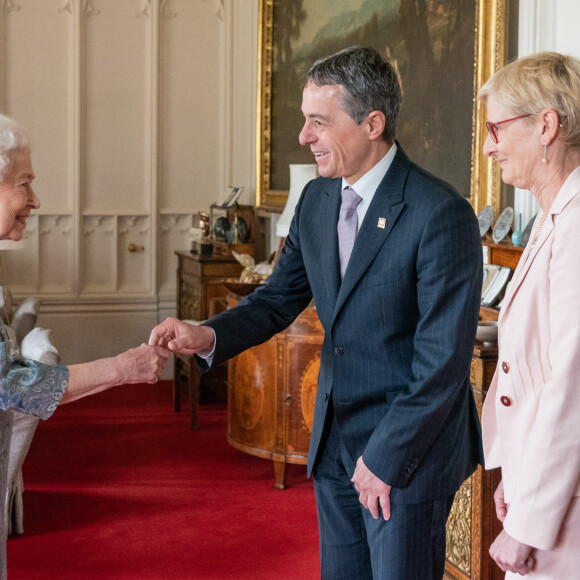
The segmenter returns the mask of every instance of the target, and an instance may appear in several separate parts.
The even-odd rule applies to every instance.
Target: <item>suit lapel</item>
[[[321,209],[321,215],[330,217],[329,218],[320,220],[320,227],[321,241],[320,245],[322,270],[323,277],[331,303],[335,303],[337,298],[341,282],[340,277],[337,225],[341,203],[341,179],[334,179],[327,186],[322,194]]]
[[[337,316],[348,296],[352,291],[386,241],[396,222],[397,218],[404,207],[403,198],[403,191],[409,170],[410,161],[399,145],[398,151],[388,171],[377,189],[359,230],[344,278],[339,290],[333,318]],[[336,250],[337,260],[338,264],[338,251]]]

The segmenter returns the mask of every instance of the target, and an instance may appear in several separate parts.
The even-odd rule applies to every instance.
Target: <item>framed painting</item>
[[[314,163],[310,149],[299,146],[298,135],[303,124],[301,101],[304,76],[312,63],[343,48],[354,45],[372,46],[391,62],[398,73],[403,93],[403,103],[396,138],[413,161],[454,185],[461,194],[469,198],[476,212],[491,204],[497,216],[500,202],[499,174],[492,161],[483,158],[482,149],[486,134],[484,109],[475,98],[477,90],[504,62],[507,0],[307,0],[260,0],[257,148],[257,205],[279,207],[285,205],[289,184],[289,163]]]

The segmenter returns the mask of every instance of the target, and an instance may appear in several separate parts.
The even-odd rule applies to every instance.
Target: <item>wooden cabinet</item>
[[[212,311],[212,300],[225,297],[228,291],[220,282],[229,277],[239,277],[243,268],[234,258],[226,256],[214,256],[206,257],[177,250],[178,263],[177,276],[177,317],[181,319],[206,320]]]
[[[206,257],[178,251],[177,286],[177,318],[202,321],[223,309],[222,305],[228,290],[220,282],[226,278],[239,276],[243,268],[235,259],[220,256]],[[177,413],[181,408],[181,398],[183,390],[187,392],[190,404],[191,429],[197,428],[197,410],[201,397],[212,403],[225,403],[227,387],[227,364],[218,365],[202,375],[193,356],[181,354],[174,354],[174,409]]]
[[[499,470],[485,471],[480,465],[477,470],[461,487],[456,496],[447,524],[447,533],[445,578],[449,580],[503,580],[504,574],[489,556],[489,545],[501,530],[501,523],[496,519],[493,495],[501,477]],[[470,378],[479,415],[494,373],[497,362],[497,346],[487,347],[480,343],[476,343],[471,363]]]
[[[501,523],[496,519],[493,494],[501,478],[499,469],[487,471],[480,466],[477,470],[462,486],[456,496],[447,524],[446,566],[445,578],[456,580],[503,580],[504,574],[489,556],[489,547],[502,528]],[[476,341],[471,364],[470,377],[479,416],[496,367],[498,353],[497,346],[484,346]],[[509,242],[497,244],[484,240],[483,245],[487,250],[489,263],[510,267],[513,275],[523,251],[523,247],[515,247]],[[497,320],[499,313],[498,309],[481,307],[480,312],[480,320]]]
[[[275,487],[285,489],[285,469],[287,463],[306,464],[313,421],[321,349],[324,334],[315,308],[308,308],[285,331],[278,334],[265,343],[247,350],[229,362],[228,383],[228,441],[233,447],[253,455],[273,460],[275,475]],[[233,307],[237,299],[232,297],[228,300]]]

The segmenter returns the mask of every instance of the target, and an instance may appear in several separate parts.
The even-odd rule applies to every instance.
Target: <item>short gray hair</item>
[[[306,75],[306,83],[311,82],[318,86],[335,85],[342,85],[344,89],[341,99],[341,108],[359,125],[373,111],[381,111],[386,119],[383,135],[388,144],[394,142],[402,98],[399,82],[394,68],[373,48],[353,46],[342,50],[335,54],[319,60],[314,63]]]
[[[28,133],[24,127],[9,117],[0,113],[0,182],[6,174],[10,166],[14,153],[30,148],[30,141]]]

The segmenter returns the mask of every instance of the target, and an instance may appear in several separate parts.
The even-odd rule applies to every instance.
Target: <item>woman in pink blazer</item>
[[[532,192],[541,205],[530,238],[506,295],[499,319],[499,353],[498,364],[483,410],[482,420],[486,469],[501,467],[502,480],[494,495],[497,516],[503,523],[503,530],[490,547],[490,554],[509,579],[525,573],[529,578],[568,580],[580,577],[580,172],[580,60],[555,53],[540,53],[514,61],[496,73],[480,90],[478,98],[487,104],[488,132],[483,152],[498,159],[504,182]]]

